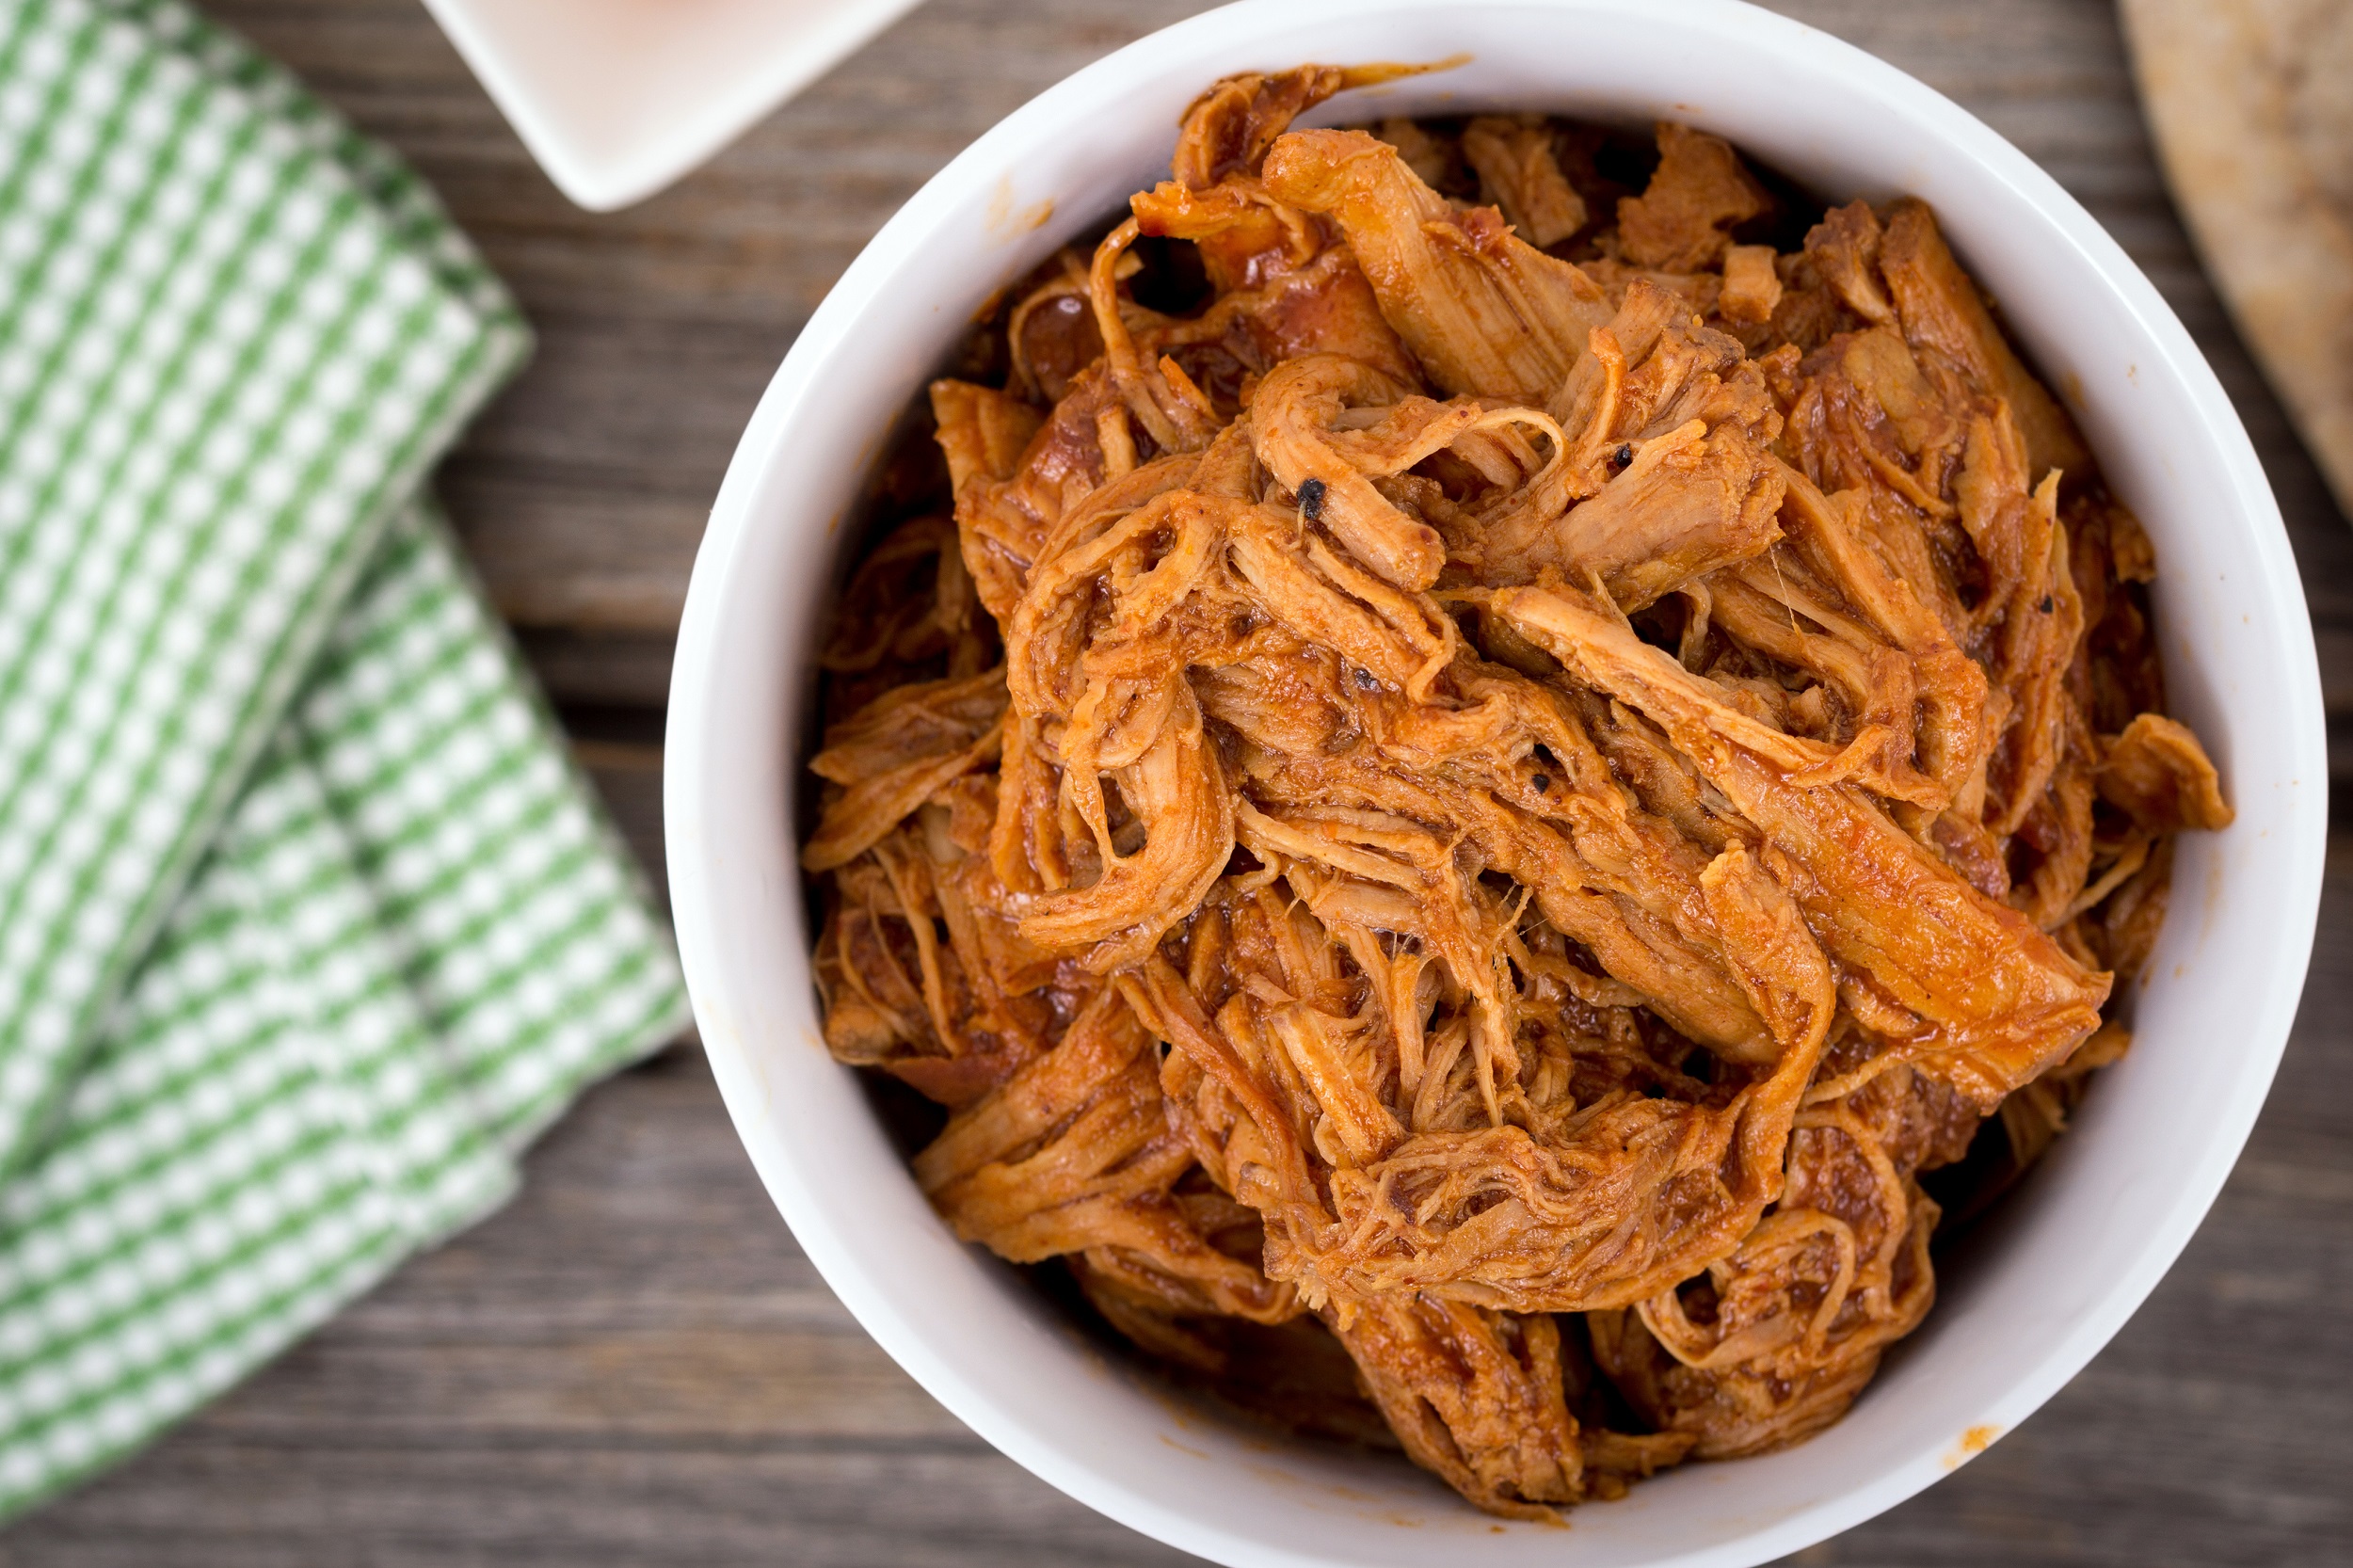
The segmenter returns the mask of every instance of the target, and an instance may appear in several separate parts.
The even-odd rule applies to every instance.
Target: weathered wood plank
[[[516,628],[520,648],[552,697],[558,704],[616,705],[659,710],[665,705],[676,638],[667,631],[650,633],[527,627]]]
[[[568,1449],[552,1444],[512,1454],[462,1447],[360,1448],[301,1451],[223,1443],[186,1452],[108,1522],[104,1540],[58,1534],[0,1549],[0,1560],[28,1568],[589,1568],[593,1565],[680,1564],[701,1568],[952,1568],[997,1563],[1030,1568],[1157,1568],[1198,1560],[1125,1531],[1037,1483],[1005,1486],[1001,1460],[962,1448],[859,1447],[827,1443],[798,1449],[700,1447]]]
[[[575,758],[588,775],[621,834],[647,872],[666,909],[666,870],[664,865],[661,795],[661,752],[658,744],[575,741]]]

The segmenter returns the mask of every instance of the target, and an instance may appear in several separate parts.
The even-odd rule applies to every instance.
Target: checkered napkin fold
[[[513,1190],[517,1151],[588,1080],[661,1044],[685,1020],[674,959],[645,895],[420,487],[432,461],[528,347],[512,303],[409,171],[312,102],[291,78],[173,0],[8,0],[0,6],[0,1516],[20,1510],[133,1447],[291,1342],[414,1250],[485,1214]]]

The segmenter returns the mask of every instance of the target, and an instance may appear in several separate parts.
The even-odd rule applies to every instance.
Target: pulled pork
[[[2145,593],[2153,552],[1917,201],[1832,209],[1810,227],[1720,138],[1665,124],[1641,189],[1602,180],[1605,135],[1532,117],[1294,131],[1295,114],[1391,70],[1309,69],[1219,82],[1184,117],[1172,170],[1094,250],[1045,267],[998,317],[991,375],[930,389],[948,491],[866,555],[824,661],[834,720],[812,767],[828,785],[804,856],[826,909],[816,960],[830,1048],[949,1108],[915,1175],[957,1233],[1021,1264],[1058,1258],[1105,1320],[1152,1354],[1324,1433],[1380,1433],[1488,1511],[1540,1516],[1685,1459],[1742,1456],[1799,1440],[1836,1419],[1933,1302],[1936,1203],[1919,1178],[1966,1155],[1984,1123],[2029,1161],[2129,1036],[2105,1012],[2156,939],[2175,833],[2225,826],[2232,814],[2197,737],[2165,714]]]

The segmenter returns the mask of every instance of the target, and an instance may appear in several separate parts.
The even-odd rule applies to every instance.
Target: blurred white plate
[[[551,180],[573,201],[591,211],[609,211],[646,198],[680,178],[914,6],[918,0],[424,0]]]

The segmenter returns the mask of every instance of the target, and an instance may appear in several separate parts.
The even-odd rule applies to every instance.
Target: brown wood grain
[[[694,1564],[1148,1564],[1183,1560],[1057,1496],[973,1438],[867,1341],[792,1244],[734,1141],[701,1058],[688,1046],[600,1089],[532,1155],[528,1188],[506,1212],[408,1268],[287,1356],[125,1466],[0,1536],[0,1568]],[[548,187],[414,0],[205,0],[423,168],[514,287],[541,333],[539,357],[446,465],[442,484],[465,537],[632,844],[659,863],[659,706],[692,549],[735,437],[769,373],[833,277],[920,180],[1007,110],[1091,57],[1195,8],[1186,0],[933,0],[680,187],[623,215],[581,215]],[[2334,840],[2313,974],[2285,1068],[2245,1160],[2188,1253],[2117,1341],[2032,1421],[1929,1494],[1796,1560],[1808,1564],[2289,1565],[2353,1560],[2353,1347],[2339,1308],[2353,1284],[2353,831]],[[2317,623],[2331,724],[2353,724],[2353,538],[2230,330],[2164,195],[2105,0],[1804,0],[1783,8],[1891,59],[1963,103],[2054,171],[2129,248],[2185,318],[2240,405],[2287,514]]]

